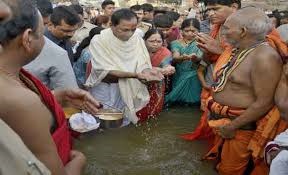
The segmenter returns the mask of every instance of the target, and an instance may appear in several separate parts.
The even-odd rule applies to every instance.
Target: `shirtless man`
[[[50,175],[50,171],[29,151],[26,146],[21,140],[19,136],[5,123],[0,118],[0,134],[1,132],[0,139],[0,163],[1,161],[0,168],[1,174],[26,174],[28,170],[35,172],[35,175]],[[12,12],[7,4],[0,0],[0,26],[12,17]],[[35,166],[31,167],[26,163],[29,161],[34,162]]]
[[[21,138],[25,144],[38,159],[50,170],[53,175],[77,174],[81,174],[81,170],[84,166],[85,162],[85,158],[81,152],[71,150],[70,137],[64,114],[57,101],[64,105],[71,105],[75,107],[81,108],[93,114],[97,113],[99,105],[87,92],[80,90],[69,90],[55,91],[54,94],[56,98],[54,98],[51,92],[38,80],[21,68],[26,64],[33,60],[40,52],[44,44],[44,40],[43,33],[44,29],[42,17],[34,6],[32,1],[28,0],[24,1],[20,0],[3,0],[10,8],[14,15],[8,20],[2,23],[0,27],[1,31],[0,40],[2,47],[0,54],[0,86],[1,90],[0,95],[0,113],[1,119],[11,127]],[[57,132],[58,136],[53,134]]]
[[[219,174],[244,174],[249,160],[252,154],[254,156],[253,148],[249,151],[248,146],[255,132],[256,126],[256,122],[263,118],[274,106],[274,94],[281,74],[282,64],[279,54],[270,46],[265,41],[265,36],[270,30],[270,23],[268,17],[261,10],[251,7],[247,7],[236,12],[228,17],[222,28],[222,34],[225,40],[236,49],[231,57],[231,64],[224,69],[218,70],[216,82],[213,86],[213,98],[208,103],[208,107],[210,111],[210,127],[214,121],[214,127],[219,131],[219,135],[224,139],[221,156],[221,160],[217,167]],[[217,121],[221,121],[224,118],[230,118],[229,124],[223,124],[215,125]],[[227,70],[228,74],[221,74]],[[218,112],[215,107],[218,106]],[[226,112],[222,111],[226,108]]]
[[[283,68],[280,82],[279,82],[275,95],[275,102],[277,106],[278,107],[281,114],[281,117],[287,121],[288,121],[288,65],[286,62],[283,66]]]

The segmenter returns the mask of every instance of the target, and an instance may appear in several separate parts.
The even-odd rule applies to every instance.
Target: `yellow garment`
[[[122,41],[115,37],[111,29],[105,29],[98,35],[94,36],[89,47],[89,50],[92,56],[91,63],[92,61],[92,69],[90,74],[87,80],[85,85],[89,87],[97,86],[106,76],[111,70],[115,70],[127,72],[139,73],[146,69],[150,69],[152,68],[148,51],[142,38],[135,34],[127,41]],[[118,80],[121,97],[125,104],[125,108],[124,113],[127,118],[136,125],[138,119],[135,113],[147,105],[150,99],[149,93],[146,86],[137,79],[127,78]]]

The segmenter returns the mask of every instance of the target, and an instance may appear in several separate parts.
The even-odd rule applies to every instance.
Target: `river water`
[[[157,119],[153,119],[148,122],[136,127],[132,125],[124,128],[106,130],[101,132],[97,131],[81,136],[80,140],[76,142],[76,148],[81,151],[87,156],[88,164],[85,171],[85,175],[216,175],[212,163],[204,162],[200,161],[201,156],[207,151],[207,143],[204,141],[198,141],[190,142],[182,140],[179,136],[180,134],[192,131],[199,121],[200,115],[199,107],[176,107],[163,112]]]

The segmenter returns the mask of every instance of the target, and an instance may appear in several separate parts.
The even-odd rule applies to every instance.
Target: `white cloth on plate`
[[[80,113],[77,113],[72,115],[69,119],[69,123],[71,128],[76,131],[82,133],[97,129],[100,125],[93,116],[84,112]]]

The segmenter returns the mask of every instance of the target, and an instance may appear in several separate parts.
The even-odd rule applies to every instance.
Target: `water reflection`
[[[182,133],[191,131],[198,122],[200,114],[198,108],[185,107],[183,108],[174,108],[167,111],[163,112],[159,118],[154,120],[150,120],[149,122],[137,127],[132,126],[119,129],[106,130],[103,132],[98,132],[90,133],[82,137],[80,141],[76,143],[76,147],[86,155],[88,160],[88,165],[85,174],[88,175],[199,175],[212,175],[216,174],[211,163],[203,162],[200,161],[200,157],[207,149],[206,142],[202,141],[192,142],[187,142],[180,139],[177,135]]]

